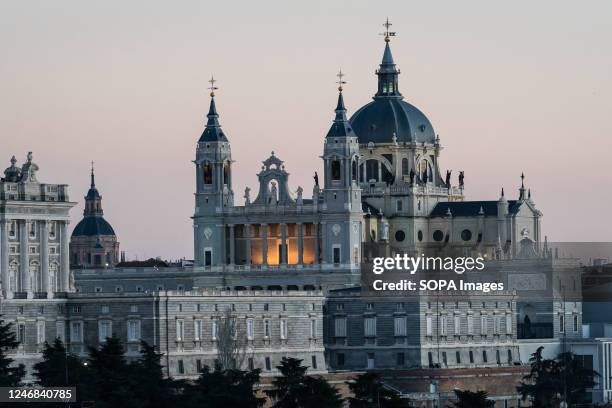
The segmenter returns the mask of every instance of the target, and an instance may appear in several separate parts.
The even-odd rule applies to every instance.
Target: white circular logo
[[[341,226],[338,224],[334,224],[332,227],[332,231],[335,236],[338,236],[341,230]]]
[[[205,227],[204,231],[204,235],[207,240],[210,239],[213,234],[213,232],[211,228],[209,227]]]

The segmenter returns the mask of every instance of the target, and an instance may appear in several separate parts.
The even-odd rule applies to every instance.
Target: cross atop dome
[[[340,69],[337,75],[335,75],[339,78],[337,82],[336,80],[336,83],[339,84],[338,89],[339,93],[343,91],[343,85],[347,83],[347,82],[343,80],[343,78],[345,75]]]
[[[211,76],[211,78],[208,82],[210,83],[210,86],[207,88],[211,91],[210,94],[211,97],[214,97],[215,95],[214,91],[218,89],[220,89],[213,84],[218,81],[214,79],[214,76]]]

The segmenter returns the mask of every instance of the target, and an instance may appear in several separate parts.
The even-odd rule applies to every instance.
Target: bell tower
[[[323,156],[324,164],[324,187],[322,192],[323,202],[321,209],[323,229],[323,263],[359,265],[360,259],[361,225],[361,189],[359,185],[359,143],[356,135],[347,119],[343,96],[344,75],[341,70],[338,74],[338,99],[335,111],[335,118],[325,139]]]
[[[212,266],[224,263],[224,228],[221,221],[224,209],[233,206],[234,200],[231,170],[232,164],[230,143],[220,126],[215,100],[216,80],[212,77],[210,81],[210,105],[205,128],[197,144],[195,164],[196,172],[196,185],[194,223],[194,257],[196,266]]]

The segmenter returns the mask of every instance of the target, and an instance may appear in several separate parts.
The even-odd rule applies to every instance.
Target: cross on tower
[[[338,74],[336,75],[339,79],[339,80],[335,82],[339,84],[339,85],[338,89],[341,93],[343,89],[343,85],[346,84],[346,81],[343,81],[343,77],[346,75],[340,69]]]
[[[207,88],[211,91],[210,94],[211,97],[214,97],[215,95],[214,91],[218,89],[219,88],[214,85],[217,80],[214,79],[214,76],[211,76],[211,78],[208,82],[210,83],[210,86]]]
[[[390,37],[395,36],[396,36],[396,32],[393,32],[389,31],[389,29],[392,25],[393,24],[389,22],[389,18],[387,16],[386,22],[382,25],[385,27],[385,31],[382,33],[380,34],[384,36],[385,42],[389,42],[390,41]]]

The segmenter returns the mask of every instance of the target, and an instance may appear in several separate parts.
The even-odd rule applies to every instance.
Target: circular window
[[[466,229],[461,232],[461,237],[463,241],[470,241],[472,237],[472,233],[470,230]]]
[[[434,241],[440,242],[441,241],[444,239],[444,233],[440,230],[436,230],[435,232],[434,230],[433,237]]]
[[[399,242],[400,242],[404,241],[405,237],[405,235],[404,231],[400,230],[397,230],[395,234],[395,240]]]
[[[418,241],[422,241],[423,239],[423,233],[420,229],[417,234]]]

